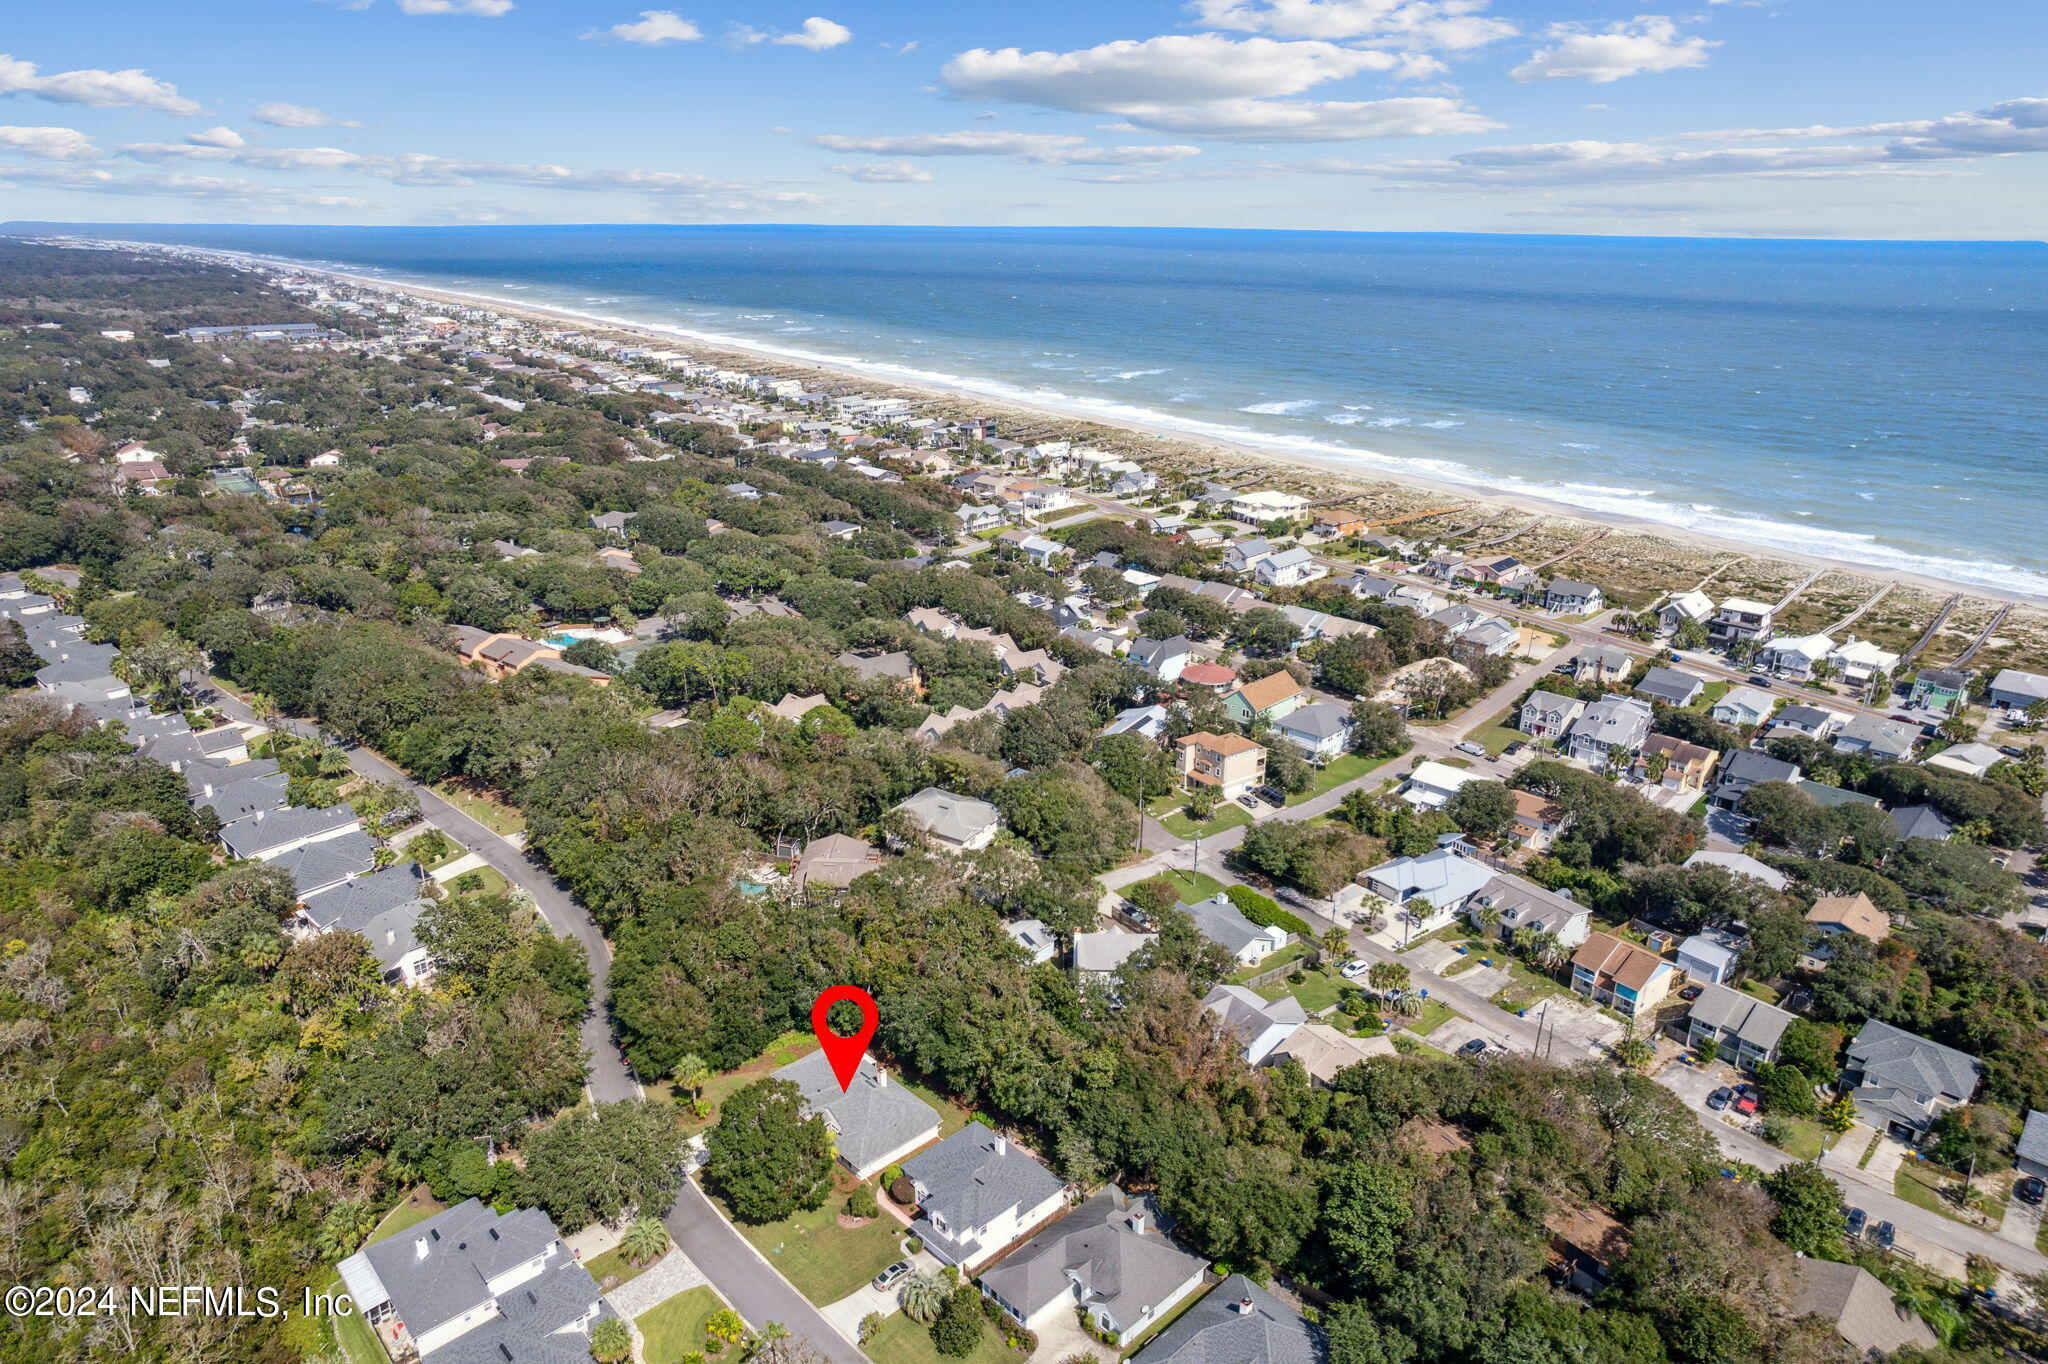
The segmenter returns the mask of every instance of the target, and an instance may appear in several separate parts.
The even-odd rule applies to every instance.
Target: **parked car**
[[[1481,744],[1469,739],[1457,743],[1454,747],[1458,752],[1482,758],[1488,756],[1486,748]]]
[[[1697,999],[1702,992],[1702,985],[1694,984],[1683,988],[1680,993],[1681,1000],[1689,1002]]]
[[[1132,902],[1126,900],[1122,902],[1122,915],[1142,931],[1153,931],[1156,927],[1156,923],[1148,912]]]
[[[1457,1054],[1461,1056],[1475,1058],[1485,1053],[1488,1049],[1488,1042],[1483,1038],[1472,1038],[1458,1049]]]
[[[1769,676],[1761,675],[1753,677],[1752,681],[1753,685],[1763,688],[1772,688],[1775,684],[1775,679]]]
[[[1236,798],[1237,802],[1247,810],[1255,812],[1259,809],[1259,801],[1250,793],[1245,793]]]
[[[1852,1237],[1860,1237],[1864,1232],[1867,1225],[1867,1214],[1862,1208],[1852,1207],[1847,1210],[1845,1229],[1848,1236]]]
[[[2001,745],[1998,749],[1999,754],[2012,758],[2020,758],[2025,756],[2025,750],[2019,746],[2009,745]]]
[[[893,1287],[909,1275],[913,1267],[910,1261],[902,1260],[891,1264],[878,1274],[872,1282],[875,1289],[885,1291]]]
[[[1361,960],[1352,960],[1343,963],[1339,970],[1341,976],[1347,980],[1356,980],[1365,977],[1371,969],[1371,963]]]
[[[1275,807],[1284,807],[1286,799],[1285,794],[1273,786],[1267,785],[1256,789],[1253,793],[1260,799]]]
[[[1527,741],[1521,740],[1516,740],[1509,743],[1503,751],[1502,757],[1512,757],[1525,750],[1528,746]]]
[[[1896,1228],[1890,1221],[1880,1221],[1875,1228],[1874,1238],[1878,1246],[1888,1250],[1893,1246],[1896,1235]]]
[[[1706,1105],[1710,1110],[1717,1111],[1725,1110],[1733,1100],[1734,1096],[1733,1090],[1724,1086],[1714,1090],[1706,1099]]]
[[[2035,1205],[2041,1204],[2048,1195],[2048,1182],[2039,1177],[2029,1176],[2019,1181],[2015,1187],[2015,1193],[2025,1202]]]
[[[1735,1112],[1746,1116],[1756,1114],[1760,1105],[1760,1097],[1757,1091],[1747,1085],[1738,1087],[1733,1106]]]

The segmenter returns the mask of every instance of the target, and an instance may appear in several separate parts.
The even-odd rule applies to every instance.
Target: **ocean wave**
[[[1345,426],[1359,424],[1367,419],[1354,412],[1326,414],[1323,420],[1329,423]]]
[[[1171,372],[1169,368],[1154,368],[1123,371],[1115,373],[1108,377],[1118,380],[1126,380]]]
[[[1432,421],[1420,423],[1421,427],[1429,429],[1449,429],[1464,426],[1465,422],[1447,419],[1440,419]]]
[[[613,303],[622,301],[622,296],[586,296],[582,301],[589,303]]]
[[[1266,415],[1294,415],[1304,413],[1319,405],[1318,400],[1280,400],[1242,406],[1238,410],[1246,413]]]
[[[859,372],[872,378],[1046,406],[1104,422],[1206,438],[1337,465],[1355,473],[1413,477],[1502,495],[1544,500],[1571,509],[1712,536],[1778,552],[1825,557],[1880,570],[1930,576],[1955,584],[2048,598],[2048,573],[1990,560],[1918,552],[1882,542],[1872,533],[1791,524],[1700,503],[1670,502],[1634,489],[1618,492],[1593,485],[1542,482],[1491,472],[1447,458],[1395,455],[1309,435],[1271,432],[1178,412],[1165,412],[1096,395],[1076,395],[988,376],[958,374],[895,361],[811,349],[757,338],[548,305],[552,311],[598,324],[665,333],[701,343]],[[390,283],[447,290],[446,283],[394,274]],[[534,306],[529,299],[497,299],[472,289],[467,295],[479,302]],[[269,263],[303,268],[307,263],[269,257]],[[1171,401],[1194,401],[1199,394],[1176,395]],[[1348,410],[1370,410],[1370,405],[1345,405]],[[350,266],[341,273],[362,273]]]
[[[1388,415],[1369,420],[1366,424],[1377,428],[1388,429],[1408,425],[1409,419],[1398,416]]]

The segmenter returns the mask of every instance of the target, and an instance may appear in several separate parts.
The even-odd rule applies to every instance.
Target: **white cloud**
[[[905,160],[865,163],[844,163],[831,165],[826,168],[829,172],[846,176],[854,180],[869,183],[920,183],[932,181],[933,177],[930,171],[912,165]]]
[[[185,141],[194,145],[234,148],[246,145],[245,139],[233,129],[225,126],[217,126],[210,129],[187,134]]]
[[[359,123],[333,117],[316,108],[283,102],[273,101],[257,105],[252,116],[258,122],[279,127],[304,128],[334,126],[345,127],[360,127]]]
[[[120,70],[84,69],[42,74],[37,64],[0,53],[0,95],[21,94],[50,101],[98,107],[136,107],[181,116],[204,113],[200,105],[179,95],[174,85],[154,78],[139,69]]]
[[[119,176],[98,167],[0,167],[0,187],[38,186],[98,194],[158,197],[166,196],[210,200],[242,210],[276,211],[291,208],[370,208],[370,201],[350,196],[307,192],[245,180],[174,173]]]
[[[1516,81],[1582,79],[1594,83],[1607,83],[1630,76],[1707,65],[1709,51],[1720,43],[1697,36],[1682,36],[1677,22],[1665,16],[1638,16],[1632,20],[1615,22],[1597,33],[1575,24],[1555,24],[1545,33],[1556,45],[1538,51],[1507,74]]]
[[[964,130],[952,132],[901,136],[857,136],[826,134],[808,139],[815,145],[837,151],[855,151],[894,156],[930,157],[951,156],[1009,156],[1026,163],[1054,165],[1112,164],[1125,165],[1154,164],[1199,155],[1200,148],[1185,145],[1095,146],[1079,135],[1030,133],[993,130]]]
[[[765,43],[798,47],[814,51],[824,50],[844,44],[853,38],[852,30],[837,22],[817,16],[806,18],[799,30],[780,33],[738,24],[732,25],[727,40],[737,45],[749,45]]]
[[[488,183],[509,184],[532,188],[595,192],[643,193],[672,199],[716,212],[749,212],[827,202],[819,196],[805,192],[772,189],[695,174],[635,170],[581,171],[557,165],[474,161],[421,153],[371,154],[335,148],[224,148],[147,142],[121,147],[122,154],[137,160],[160,163],[184,161],[227,163],[268,170],[355,174],[408,186],[471,186]]]
[[[587,39],[602,38],[648,46],[654,46],[700,40],[703,35],[698,25],[670,10],[645,10],[637,21],[623,22],[604,29],[593,29],[582,36]]]
[[[1463,51],[1517,34],[1514,23],[1484,15],[1488,0],[1194,0],[1186,6],[1202,26],[1268,34],[1278,37],[1343,41],[1366,40],[1442,50]]]
[[[1229,141],[1268,142],[1314,142],[1466,134],[1490,131],[1504,126],[1453,99],[1441,97],[1410,97],[1358,102],[1238,99],[1186,106],[1134,107],[1126,111],[1133,128]]]
[[[86,134],[70,128],[53,126],[0,126],[0,149],[50,160],[71,161],[96,159],[100,153]]]
[[[1441,72],[1444,68],[1433,56],[1347,47],[1324,41],[1235,40],[1215,33],[1118,41],[1072,52],[973,49],[956,55],[941,73],[949,92],[961,98],[1009,101],[1068,111],[1122,116],[1127,122],[1115,127],[1232,140],[1318,141],[1482,131],[1500,126],[1449,98],[1337,102],[1282,100],[1316,85],[1369,73],[1402,80]]]
[[[1979,111],[1954,113],[1938,119],[1897,121],[1845,126],[1816,125],[1800,128],[1722,130],[1681,135],[1673,140],[1734,142],[1889,137],[1897,139],[1888,150],[1901,159],[1934,159],[1952,156],[1994,155],[2048,150],[2048,98],[2025,97],[1999,102]]]

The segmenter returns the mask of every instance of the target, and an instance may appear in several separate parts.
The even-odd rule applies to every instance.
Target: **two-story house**
[[[1177,766],[1184,788],[1191,789],[1200,786],[1212,787],[1223,798],[1233,800],[1265,782],[1266,749],[1255,741],[1240,735],[1220,735],[1199,731],[1176,741]]]
[[[1602,932],[1592,932],[1572,957],[1572,990],[1631,1018],[1651,1012],[1664,1001],[1680,977],[1676,968],[1651,951]]]
[[[1734,597],[1724,600],[1708,623],[1709,638],[1714,644],[1724,647],[1739,643],[1767,638],[1772,631],[1775,607],[1749,599]]]
[[[1687,1045],[1696,1051],[1716,1056],[1747,1071],[1760,1065],[1776,1063],[1778,1043],[1796,1015],[1744,992],[1720,984],[1702,983],[1697,997],[1692,1002],[1687,1020]]]
[[[1586,711],[1586,703],[1574,697],[1566,697],[1540,690],[1531,694],[1521,708],[1516,728],[1533,738],[1558,743],[1562,741],[1572,725]]]
[[[935,1257],[970,1274],[1057,1213],[1064,1206],[1066,1186],[1035,1157],[1002,1134],[972,1122],[958,1132],[903,1162],[903,1174],[913,1185],[918,1211],[912,1230]]]
[[[1948,1109],[1969,1103],[1982,1081],[1983,1067],[1974,1057],[1871,1018],[1867,1020],[1849,1046],[1841,1078],[1864,1123],[1912,1145],[1923,1141],[1934,1119]]]
[[[1223,705],[1233,721],[1247,726],[1259,719],[1271,724],[1307,704],[1311,698],[1308,690],[1283,668],[1251,682],[1243,683],[1224,697]]]
[[[1030,1239],[979,1277],[982,1292],[1018,1323],[1041,1333],[1057,1321],[1071,1322],[1076,1311],[1113,1344],[1122,1346],[1158,1324],[1205,1284],[1206,1262],[1180,1249],[1160,1228],[1160,1212],[1149,1197],[1128,1195],[1112,1184]]]
[[[1639,698],[1608,694],[1594,703],[1572,725],[1567,737],[1565,751],[1570,758],[1597,771],[1605,771],[1613,754],[1638,752],[1649,734],[1654,717],[1651,705]]]
[[[1545,587],[1543,597],[1543,609],[1560,614],[1581,615],[1596,613],[1605,608],[1604,594],[1598,586],[1564,578],[1554,578]]]

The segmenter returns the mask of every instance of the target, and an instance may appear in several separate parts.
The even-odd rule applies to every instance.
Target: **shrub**
[[[900,1206],[908,1207],[916,1202],[915,1184],[899,1171],[894,1178],[887,1180],[887,1188],[890,1198]]]
[[[1230,902],[1253,924],[1263,927],[1279,926],[1290,932],[1307,937],[1313,935],[1309,925],[1297,915],[1283,909],[1276,901],[1245,886],[1234,885],[1227,888],[1225,893]]]
[[[963,1358],[973,1353],[979,1343],[984,1328],[980,1305],[982,1295],[971,1286],[962,1285],[950,1295],[939,1315],[929,1328],[934,1347],[940,1355],[955,1358]]]
[[[845,1211],[848,1216],[859,1218],[871,1218],[879,1215],[880,1209],[873,1185],[862,1182],[850,1193],[845,1202]]]
[[[609,1364],[626,1359],[632,1352],[632,1335],[625,1322],[615,1317],[606,1317],[597,1322],[591,1329],[589,1347],[590,1356],[601,1364]]]

